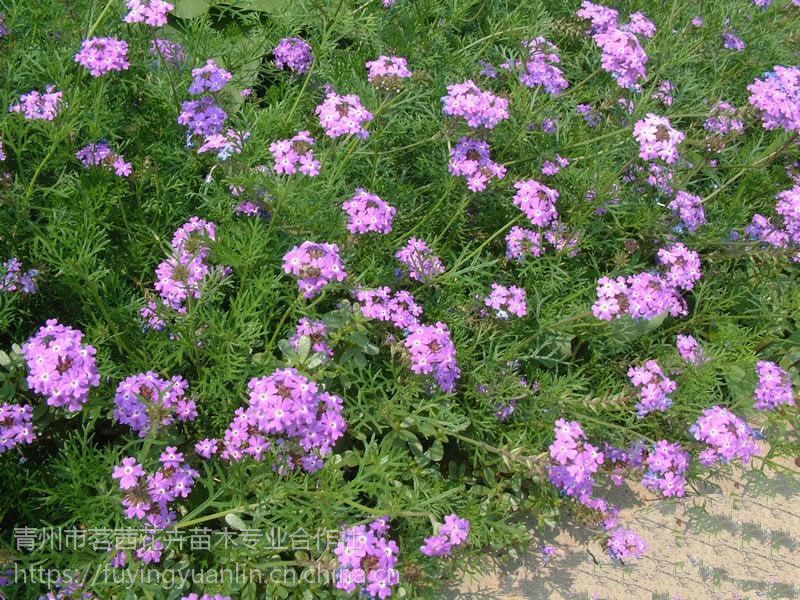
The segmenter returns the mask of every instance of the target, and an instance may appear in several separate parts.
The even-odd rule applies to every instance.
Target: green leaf
[[[440,440],[435,440],[431,446],[429,450],[429,455],[432,461],[436,462],[440,461],[443,457],[444,453],[443,445]]]
[[[239,516],[234,513],[230,513],[225,516],[225,522],[231,527],[236,530],[240,531],[244,531],[247,529],[247,525],[244,522]]]
[[[189,19],[198,17],[206,13],[212,5],[207,0],[175,0],[173,14],[177,17],[185,19]]]
[[[633,319],[629,315],[611,322],[612,336],[616,339],[624,342],[631,341],[657,329],[665,320],[667,314],[666,312],[650,320],[638,319]]]

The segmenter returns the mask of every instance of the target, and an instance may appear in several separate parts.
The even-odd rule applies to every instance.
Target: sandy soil
[[[612,561],[584,527],[565,522],[544,541],[559,547],[559,554],[546,566],[537,550],[517,561],[497,561],[488,576],[466,577],[446,595],[447,600],[528,600],[545,599],[650,600],[736,600],[774,598],[800,598],[800,470],[791,461],[781,461],[791,473],[738,469],[728,475],[703,483],[696,493],[681,499],[659,499],[637,484],[619,489],[613,500],[623,508],[621,522],[635,529],[649,541],[650,549],[646,557],[634,565],[623,566]]]

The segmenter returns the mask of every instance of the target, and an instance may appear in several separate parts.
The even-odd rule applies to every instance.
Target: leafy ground
[[[706,407],[721,405],[748,419],[752,414],[756,360],[774,360],[796,377],[800,343],[800,292],[796,265],[785,255],[738,237],[756,213],[773,215],[776,193],[793,187],[787,168],[798,155],[786,131],[765,131],[753,109],[745,110],[746,132],[720,153],[708,152],[703,122],[719,99],[747,108],[747,85],[776,65],[792,65],[800,48],[800,9],[780,0],[764,11],[745,0],[717,2],[615,2],[621,16],[641,9],[659,27],[654,39],[644,40],[649,74],[639,95],[621,89],[601,67],[599,50],[576,15],[578,3],[399,0],[389,9],[374,1],[179,1],[165,28],[123,24],[124,2],[0,1],[10,35],[0,39],[0,135],[8,157],[0,169],[0,259],[15,256],[40,272],[38,294],[0,293],[0,343],[8,353],[0,401],[35,405],[36,443],[0,455],[3,553],[9,564],[100,573],[114,553],[100,549],[20,551],[15,545],[14,528],[131,529],[142,524],[124,516],[112,470],[128,455],[153,464],[165,446],[179,446],[201,473],[192,495],[178,504],[178,529],[326,532],[387,514],[400,549],[400,597],[438,598],[438,578],[457,567],[479,571],[484,553],[538,543],[536,526],[552,525],[562,512],[580,512],[590,529],[596,522],[549,483],[543,469],[557,418],[580,420],[590,440],[624,447],[634,440],[667,440],[697,446],[688,429]],[[200,460],[191,450],[196,440],[222,436],[237,409],[247,402],[247,381],[287,364],[295,365],[343,399],[347,431],[318,473],[281,476],[267,462]],[[689,315],[642,322],[598,320],[590,314],[598,278],[654,270],[657,250],[678,239],[701,255],[704,276],[686,297]],[[80,413],[51,409],[24,385],[25,367],[12,354],[50,317],[80,329],[96,351],[101,381]],[[353,289],[383,285],[411,290],[424,309],[425,323],[445,322],[452,333],[462,374],[455,393],[445,394],[411,371],[403,357],[402,333],[352,312]],[[152,293],[155,267],[169,254],[173,232],[194,215],[217,223],[211,262],[231,267],[230,276],[212,281],[167,332],[144,331],[139,311]],[[510,117],[491,131],[492,158],[508,167],[507,177],[477,194],[448,172],[449,151],[470,129],[441,113],[446,86],[469,79],[510,99]],[[553,250],[519,264],[506,259],[505,233],[526,219],[512,203],[515,180],[533,177],[558,153],[572,164],[546,183],[559,191],[557,209],[566,228],[579,239],[577,255]],[[673,186],[703,196],[708,223],[693,233],[680,229],[663,193],[625,177],[640,162],[632,124],[652,111],[686,134]],[[113,418],[115,388],[124,377],[148,370],[185,377],[198,407],[198,418],[143,440]],[[234,129],[251,133],[241,152],[224,161],[185,146],[185,128],[176,122],[195,68],[213,58],[234,75],[219,97]],[[205,550],[168,549],[159,568],[328,569],[336,562],[330,548],[282,549],[239,541]],[[236,598],[332,598],[344,595],[328,583],[190,584],[168,590],[159,583],[122,584],[100,577],[87,588],[102,598],[178,598],[189,591],[225,593]],[[524,56],[522,42],[541,35],[558,45],[569,88],[557,98],[524,86],[512,72],[493,79],[480,75],[482,59],[495,65]],[[310,301],[299,296],[296,281],[282,271],[283,255],[304,240],[338,243],[349,277]],[[314,112],[330,83],[341,94],[357,94],[374,116],[367,139],[325,137]],[[627,369],[653,357],[678,381],[671,410],[638,418]],[[398,208],[390,235],[348,235],[342,204],[361,186]],[[130,43],[130,69],[94,78],[73,60],[84,37],[113,35]],[[322,168],[319,177],[275,175],[269,144],[310,129]],[[285,345],[301,317],[326,318],[335,332],[333,362],[314,366]],[[426,284],[403,279],[393,254],[412,236],[424,239],[444,263],[447,271]],[[470,540],[449,559],[425,558],[418,549],[434,525],[451,512],[471,520]],[[28,121],[8,110],[20,94],[53,83],[68,103],[54,122]],[[526,288],[528,316],[501,322],[479,312],[493,281]],[[383,53],[406,57],[414,75],[396,95],[374,90],[363,66]],[[134,165],[129,179],[79,165],[75,151],[104,138]],[[792,407],[758,419],[775,455],[798,453],[797,412]],[[296,35],[312,44],[315,60],[309,75],[275,69],[272,51],[281,38]],[[674,349],[678,332],[697,336],[711,360],[697,368],[685,366]],[[147,52],[153,36],[181,41],[189,57],[176,68]],[[263,192],[270,218],[238,216],[230,186],[242,187],[249,198]],[[721,47],[727,19],[748,45],[743,53]],[[9,598],[36,597],[52,585],[15,583]],[[674,104],[665,108],[653,94],[665,78],[677,87]],[[593,129],[575,108],[590,103],[601,118]],[[513,417],[502,423],[494,413],[512,398],[518,403]],[[618,99],[634,99],[635,113],[626,115]],[[558,122],[554,134],[541,130],[544,118]],[[698,13],[705,19],[702,29],[689,24]],[[694,462],[691,476],[706,469]]]

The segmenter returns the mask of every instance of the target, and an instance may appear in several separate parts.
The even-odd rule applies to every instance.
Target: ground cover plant
[[[648,541],[620,520],[604,491],[635,479],[665,497],[680,497],[737,461],[762,469],[775,455],[798,456],[796,390],[800,360],[800,162],[800,7],[796,1],[554,3],[415,0],[96,0],[5,1],[0,22],[0,446],[3,585],[8,598],[437,598],[456,572],[480,571],[485,554],[540,550],[544,562],[559,549],[541,545],[541,533],[566,513],[578,516],[622,566],[647,553]]]

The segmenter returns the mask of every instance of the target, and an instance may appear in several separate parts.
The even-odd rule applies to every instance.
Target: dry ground
[[[656,600],[737,600],[771,598],[800,598],[800,470],[791,461],[780,461],[790,472],[739,470],[701,485],[700,492],[677,500],[659,499],[637,484],[619,489],[614,501],[622,508],[622,522],[640,532],[650,543],[650,551],[639,563],[625,567],[611,560],[580,524],[564,523],[545,540],[559,547],[559,554],[545,566],[537,550],[517,561],[497,561],[490,574],[478,577],[460,577],[464,581],[453,586],[446,600],[535,600],[539,599]]]

